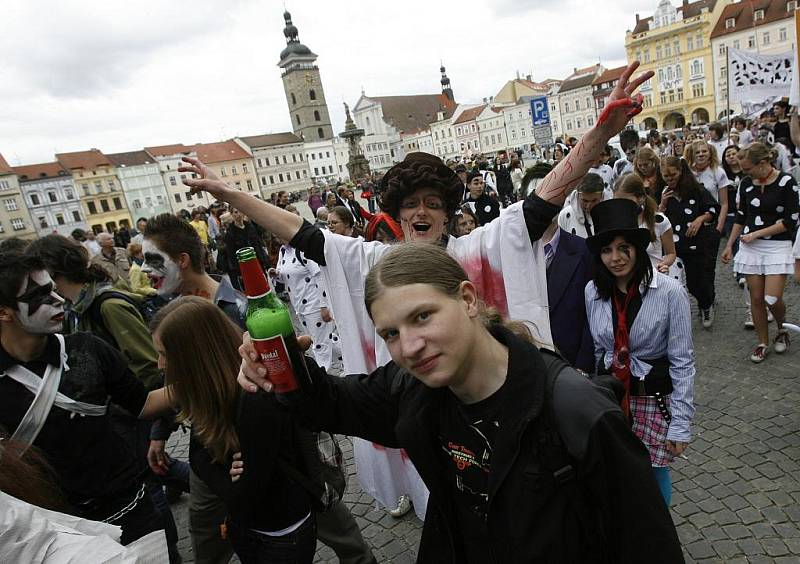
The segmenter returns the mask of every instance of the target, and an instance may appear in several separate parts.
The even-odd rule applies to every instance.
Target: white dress
[[[339,337],[334,320],[328,323],[322,319],[321,309],[328,306],[324,283],[319,265],[288,245],[284,245],[280,248],[274,280],[285,285],[292,305],[302,326],[303,332],[311,336],[313,340],[312,353],[318,365],[329,371],[333,363],[342,359]]]
[[[651,242],[647,247],[647,251],[654,269],[662,260],[664,255],[662,242],[661,238],[664,233],[672,228],[670,221],[663,213],[656,212],[655,217],[654,228],[656,240]],[[679,280],[685,287],[686,281],[684,266],[679,256],[672,264],[667,275],[672,278]],[[646,229],[649,228],[644,220],[639,226]]]

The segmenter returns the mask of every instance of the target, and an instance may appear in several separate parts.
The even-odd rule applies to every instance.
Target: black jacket
[[[500,328],[494,335],[509,347],[509,370],[506,384],[518,402],[504,407],[518,423],[495,440],[489,484],[488,536],[492,539],[481,561],[503,564],[535,562],[554,563],[635,562],[676,563],[684,561],[674,525],[655,481],[646,448],[630,430],[617,404],[607,393],[567,367],[556,382],[553,394],[558,433],[574,463],[576,479],[558,485],[546,459],[539,455],[542,426],[547,424],[545,395],[545,363],[539,350]],[[404,448],[431,492],[417,562],[458,563],[474,561],[466,552],[453,505],[454,485],[447,484],[437,434],[440,408],[447,397],[447,389],[430,389],[392,362],[367,376],[331,377],[318,369],[312,371],[313,384],[304,399],[297,398],[294,405],[311,426],[363,438],[392,448]]]
[[[470,198],[466,201],[473,209],[478,219],[480,225],[485,225],[497,218],[500,214],[500,207],[499,203],[496,199],[484,192],[477,200]]]
[[[264,245],[259,235],[255,224],[245,221],[242,229],[232,223],[228,226],[224,237],[227,260],[227,266],[226,271],[230,274],[239,274],[239,267],[236,253],[239,249],[250,246],[255,248],[256,255],[263,268],[266,270],[271,266],[268,258],[264,250]]]

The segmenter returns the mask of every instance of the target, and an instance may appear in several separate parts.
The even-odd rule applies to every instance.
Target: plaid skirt
[[[667,435],[669,424],[665,420],[657,404],[656,398],[652,396],[630,396],[630,403],[632,419],[632,428],[634,432],[646,446],[650,455],[651,465],[657,467],[664,467],[669,465],[674,458],[666,445]],[[669,397],[664,400],[669,409]]]

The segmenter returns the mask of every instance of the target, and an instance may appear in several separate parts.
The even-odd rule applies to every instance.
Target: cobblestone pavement
[[[674,490],[672,512],[688,562],[724,563],[800,562],[800,379],[800,334],[786,355],[771,353],[761,365],[753,365],[748,358],[756,342],[754,332],[742,329],[746,311],[741,292],[727,269],[719,268],[718,273],[717,317],[712,331],[704,331],[695,316],[694,327],[697,366],[694,438],[684,457],[673,465]],[[375,511],[372,497],[361,492],[355,477],[350,442],[345,438],[340,442],[348,457],[350,477],[346,499],[378,561],[397,564],[414,562],[422,524],[412,513],[401,519],[394,519],[382,511]],[[173,506],[181,538],[179,546],[186,562],[193,562],[188,534],[186,501],[185,497]],[[788,319],[800,325],[800,285],[790,280],[787,290]],[[186,458],[187,438],[177,433],[170,442],[171,451],[179,458]],[[337,562],[333,552],[321,545],[314,562]]]

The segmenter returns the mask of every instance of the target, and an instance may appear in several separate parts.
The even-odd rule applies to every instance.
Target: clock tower
[[[318,67],[315,63],[317,55],[299,41],[297,27],[292,24],[291,14],[287,10],[284,14],[285,23],[284,34],[288,45],[281,53],[278,65],[282,70],[282,77],[286,98],[294,133],[308,142],[332,139],[333,133],[331,122]]]

